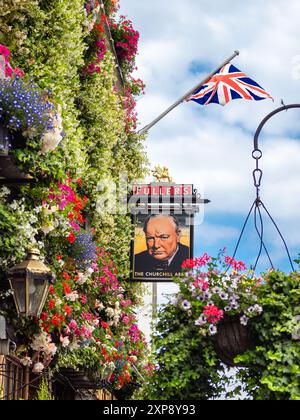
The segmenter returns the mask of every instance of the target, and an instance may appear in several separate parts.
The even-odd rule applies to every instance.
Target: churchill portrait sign
[[[180,215],[168,214],[155,214],[145,215],[139,214],[135,216],[135,233],[134,248],[132,258],[132,279],[139,281],[171,281],[173,276],[179,276],[183,273],[181,267],[184,260],[192,258],[192,225],[188,222],[192,216],[185,214]]]
[[[160,184],[140,185],[134,186],[133,193],[133,197],[136,201],[132,218],[134,225],[134,239],[132,244],[131,257],[131,280],[136,281],[172,281],[175,276],[182,276],[182,264],[185,260],[193,257],[193,239],[194,215],[195,211],[192,207],[193,189],[193,185],[173,185],[164,183]],[[190,210],[186,209],[189,204]]]

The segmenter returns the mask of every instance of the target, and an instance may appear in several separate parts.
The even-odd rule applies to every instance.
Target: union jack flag
[[[186,100],[188,101],[192,100],[202,105],[207,105],[211,103],[215,103],[225,106],[230,100],[237,99],[255,100],[256,101],[266,99],[273,99],[263,88],[245,74],[229,63],[223,67],[205,84],[196,91]]]

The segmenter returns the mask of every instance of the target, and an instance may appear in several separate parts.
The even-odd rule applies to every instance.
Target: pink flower
[[[84,306],[87,302],[87,298],[84,294],[81,299],[81,302]]]
[[[70,225],[74,230],[74,231],[78,232],[80,229],[79,225],[75,222],[73,220],[72,222],[71,220]]]
[[[197,287],[201,288],[204,292],[208,290],[210,286],[209,282],[205,281],[201,279],[196,279],[198,280],[194,280],[196,281],[192,283],[195,287]]]
[[[132,301],[130,300],[124,300],[120,301],[121,306],[126,307],[130,306],[132,303]]]
[[[68,202],[67,201],[63,199],[59,204],[59,208],[62,212],[68,205]]]
[[[99,268],[97,263],[92,263],[92,266],[91,266],[94,271],[94,272],[98,271]]]
[[[238,271],[242,271],[247,269],[246,265],[241,261],[237,261],[233,258],[229,256],[226,256],[224,259],[225,263],[231,266],[234,270]]]
[[[6,47],[4,45],[0,44],[0,54],[4,56],[5,57],[9,57],[11,53],[10,54],[10,50]]]
[[[12,71],[16,74],[17,77],[23,78],[25,75],[24,71],[20,70],[22,69],[16,68]]]
[[[130,321],[129,317],[127,316],[123,316],[122,321],[125,325],[128,325]]]
[[[71,320],[69,324],[69,328],[72,330],[76,330],[77,328],[77,322],[75,320]]]

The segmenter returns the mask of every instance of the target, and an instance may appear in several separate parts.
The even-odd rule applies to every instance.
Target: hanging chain
[[[261,170],[259,166],[259,162],[263,155],[261,150],[259,149],[254,149],[253,153],[252,151],[252,156],[253,158],[256,162],[256,167],[254,171],[253,170],[253,175],[254,185],[256,189],[256,203],[258,207],[261,203],[260,198],[260,191],[261,183],[263,175],[263,171]]]

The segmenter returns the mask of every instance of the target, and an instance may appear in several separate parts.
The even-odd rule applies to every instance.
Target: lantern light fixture
[[[8,277],[13,294],[16,307],[19,317],[39,317],[41,314],[49,292],[50,283],[54,284],[55,276],[51,271],[44,263],[40,261],[40,251],[36,249],[30,249],[28,253],[27,259],[9,270]]]

